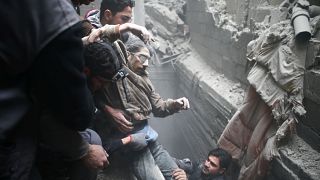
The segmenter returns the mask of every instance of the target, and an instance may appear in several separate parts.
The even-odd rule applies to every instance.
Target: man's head
[[[113,24],[111,25],[118,24],[123,24],[131,21],[132,17],[132,9],[134,6],[135,1],[133,0],[102,0],[100,8],[100,21],[102,25],[109,24]]]
[[[143,74],[148,66],[149,60],[151,56],[150,52],[148,48],[150,48],[141,40],[137,37],[133,35],[130,35],[128,39],[125,43],[128,53],[129,51],[128,65],[130,69],[134,72],[138,74]]]
[[[214,175],[223,174],[230,164],[232,160],[232,158],[230,154],[226,151],[220,148],[217,148],[212,150],[208,153],[208,157],[203,166],[202,173],[206,175]]]
[[[102,41],[98,42],[95,42],[90,44],[86,46],[84,51],[85,63],[86,68],[87,72],[86,74],[88,75],[91,82],[92,88],[93,91],[101,88],[102,84],[106,81],[111,81],[113,77],[117,71],[117,66],[114,59],[116,56],[113,51],[110,51],[111,45],[106,42]]]

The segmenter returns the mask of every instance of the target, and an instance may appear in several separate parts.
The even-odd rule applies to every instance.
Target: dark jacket
[[[0,1],[0,18],[2,27],[0,33],[0,179],[17,179],[22,180],[29,179],[29,173],[33,164],[35,149],[36,149],[38,125],[36,113],[32,113],[32,109],[45,108],[53,112],[61,122],[70,128],[76,130],[82,130],[89,126],[94,109],[91,97],[85,80],[85,76],[82,72],[84,63],[81,51],[82,49],[82,43],[81,38],[77,36],[78,27],[76,27],[79,20],[78,16],[69,1],[63,0],[11,0],[9,1]]]

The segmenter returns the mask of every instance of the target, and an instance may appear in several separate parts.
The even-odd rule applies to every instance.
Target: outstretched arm
[[[126,24],[116,25],[106,25],[100,28],[96,29],[92,29],[92,32],[87,36],[82,38],[83,44],[86,45],[93,42],[100,40],[100,37],[104,36],[105,37],[106,37],[112,42],[120,38],[121,34],[125,33],[126,32],[130,32],[137,36],[146,43],[153,40],[153,38],[151,34],[145,27],[141,26],[131,23],[124,23]]]

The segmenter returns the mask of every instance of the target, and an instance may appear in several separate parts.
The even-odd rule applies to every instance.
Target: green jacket
[[[174,100],[172,99],[163,100],[159,94],[155,92],[155,89],[150,80],[146,71],[143,75],[138,75],[133,72],[127,67],[125,67],[129,74],[125,79],[119,80],[116,82],[111,82],[107,83],[101,91],[95,94],[95,99],[99,101],[101,108],[101,103],[116,108],[123,110],[131,119],[132,122],[149,119],[152,112],[155,117],[165,117],[174,113],[178,112],[180,110],[173,108]]]

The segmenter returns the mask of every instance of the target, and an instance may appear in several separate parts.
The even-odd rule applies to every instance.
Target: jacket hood
[[[100,11],[96,9],[95,9],[93,10],[92,10],[86,13],[85,17],[95,28],[99,28],[103,26],[102,25],[100,22]]]

